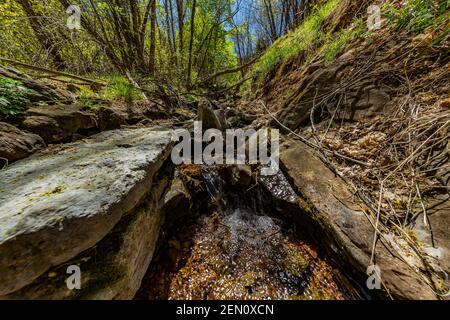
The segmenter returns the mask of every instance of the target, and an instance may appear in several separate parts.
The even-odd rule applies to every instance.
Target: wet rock
[[[0,158],[7,159],[10,163],[17,160],[24,158],[45,147],[45,143],[41,137],[35,134],[20,130],[11,124],[0,122]]]
[[[0,296],[13,292],[31,283],[49,269],[75,257],[85,250],[91,248],[110,233],[123,216],[138,206],[152,191],[152,182],[156,173],[170,153],[172,142],[172,132],[166,130],[136,129],[104,132],[86,140],[66,145],[55,154],[42,152],[16,163],[0,172],[0,273],[2,277],[0,284]]]
[[[227,126],[224,111],[220,109],[221,110],[214,110],[211,104],[208,100],[203,100],[199,103],[198,112],[198,117],[199,121],[202,121],[202,130],[214,129],[225,130]]]
[[[305,233],[307,233],[314,230],[314,225],[309,217],[298,217],[300,199],[281,170],[278,170],[278,172],[272,175],[265,175],[257,174],[258,181],[264,192],[262,198],[262,208],[269,207],[283,216],[291,218],[293,217]]]
[[[290,204],[297,204],[298,200],[298,196],[297,195],[289,183],[281,170],[276,173],[276,174],[268,176],[261,175],[257,176],[259,181],[265,190],[269,192],[273,200],[273,201],[289,203]]]
[[[235,165],[231,165],[227,166],[227,171],[229,179],[229,183],[230,182],[232,186],[243,187],[248,187],[251,185],[252,179],[252,170],[250,166],[248,165],[244,165],[239,164]]]
[[[166,194],[164,198],[164,203],[162,207],[166,221],[166,224],[169,226],[174,222],[182,217],[187,215],[190,211],[191,205],[191,197],[183,182],[180,178],[175,178],[172,182],[169,190]]]
[[[301,196],[304,214],[308,215],[317,222],[325,233],[327,242],[338,251],[343,262],[355,270],[355,276],[365,282],[367,278],[366,272],[370,262],[371,251],[373,243],[374,229],[364,213],[370,211],[360,202],[351,201],[356,197],[348,188],[345,182],[337,176],[315,155],[313,150],[299,141],[291,141],[281,146],[280,162],[284,172],[296,192]],[[381,239],[376,246],[375,263],[381,270],[381,278],[384,284],[395,298],[406,299],[436,299],[436,296],[428,284],[407,265],[392,248],[388,251]]]
[[[76,133],[80,130],[95,129],[97,126],[97,121],[93,112],[85,111],[82,106],[74,105],[68,105],[64,106],[50,106],[30,108],[25,112],[23,121],[21,125],[22,128],[33,133],[37,134],[43,138],[46,143],[53,143],[62,141]]]

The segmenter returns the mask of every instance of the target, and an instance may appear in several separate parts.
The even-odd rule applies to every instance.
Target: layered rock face
[[[156,175],[170,154],[172,143],[172,131],[150,129],[135,129],[105,132],[85,140],[61,146],[59,150],[51,149],[15,163],[0,173],[0,273],[2,277],[0,284],[0,298],[88,298],[93,299],[132,298],[136,291],[152,257],[162,218],[158,207],[168,181]],[[77,265],[81,268],[82,290],[69,290],[66,285],[66,270],[68,265]]]
[[[38,150],[44,148],[46,145],[43,139],[39,136],[19,129],[8,123],[0,122],[0,158],[7,160],[8,162],[12,162],[26,157]]]
[[[347,87],[345,92],[346,100],[338,102],[332,99],[323,98],[334,92],[338,92],[343,85],[353,73],[353,66],[351,62],[345,61],[331,66],[317,69],[313,71],[303,79],[294,95],[286,100],[277,117],[280,122],[289,129],[294,130],[298,128],[305,120],[309,119],[311,110],[318,104],[323,104],[330,114],[334,114],[336,119],[357,120],[377,115],[386,113],[391,107],[390,103],[392,99],[390,90],[388,86],[382,84],[375,86],[372,78],[363,78]],[[280,125],[275,121],[271,121],[274,126]]]
[[[152,119],[161,119],[168,116],[151,104],[133,106],[108,104],[90,108],[77,104],[71,105],[51,105],[31,107],[25,111],[17,126],[0,121],[0,159],[0,165],[6,161],[10,163],[24,158],[43,148],[48,144],[55,144],[75,141],[100,132],[119,129],[123,126],[139,124],[145,121],[152,123]]]
[[[97,126],[96,116],[91,112],[84,110],[82,106],[74,105],[70,105],[68,106],[61,106],[41,107],[31,108],[26,111],[24,117],[21,127],[40,136],[48,143],[59,142],[71,136],[81,130],[95,129]]]

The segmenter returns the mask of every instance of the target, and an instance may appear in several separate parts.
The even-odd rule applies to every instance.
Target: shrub
[[[24,86],[22,82],[13,80],[12,79],[0,76],[0,114],[6,116],[15,116],[21,114],[26,108],[30,103],[28,95],[36,92]]]
[[[108,100],[116,100],[123,101],[129,103],[139,99],[141,95],[138,89],[137,89],[124,78],[120,76],[114,76],[106,87],[103,96]]]
[[[259,75],[267,73],[280,61],[285,61],[291,57],[298,55],[301,51],[306,50],[312,46],[317,40],[324,36],[321,27],[323,23],[336,7],[339,4],[340,0],[328,0],[325,4],[317,8],[298,28],[279,38],[264,54],[255,65],[254,69],[255,73]]]
[[[441,20],[448,19],[448,14],[445,13],[449,8],[450,1],[446,0],[435,1],[425,0],[408,0],[399,8],[394,7],[391,5],[386,6],[383,11],[388,20],[398,29],[408,29],[416,32],[420,32],[435,24],[440,22]]]

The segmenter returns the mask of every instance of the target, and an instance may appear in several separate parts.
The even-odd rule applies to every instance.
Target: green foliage
[[[28,96],[29,94],[34,93],[34,91],[25,87],[20,81],[16,81],[5,77],[0,76],[0,114],[6,116],[14,116],[18,115],[23,112],[30,103]]]
[[[78,87],[77,94],[77,98],[82,104],[83,105],[90,108],[94,106],[94,104],[93,100],[98,99],[99,95],[97,94],[87,86],[79,85]]]
[[[103,93],[103,97],[107,100],[123,101],[124,102],[130,103],[136,100],[140,99],[141,95],[138,89],[137,89],[124,78],[120,76],[113,76],[108,84],[105,88]]]
[[[357,18],[349,28],[342,29],[334,35],[328,34],[326,38],[325,45],[325,60],[326,64],[332,63],[337,56],[344,50],[347,44],[359,37],[365,32],[365,27],[363,18]]]
[[[339,4],[340,0],[328,0],[325,4],[316,9],[316,11],[309,16],[297,29],[290,32],[286,35],[278,39],[266,52],[255,65],[254,70],[257,74],[264,74],[268,72],[280,61],[285,61],[290,58],[309,48],[324,35],[323,31],[320,29],[323,23],[336,7]]]
[[[385,6],[383,12],[389,22],[393,24],[398,29],[407,29],[416,32],[420,32],[435,24],[439,23],[448,18],[448,13],[445,12],[449,9],[450,1],[446,0],[435,1],[435,2],[428,0],[410,0],[405,2],[403,6],[399,8],[389,5]]]

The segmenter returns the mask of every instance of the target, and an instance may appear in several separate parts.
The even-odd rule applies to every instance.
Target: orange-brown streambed
[[[358,297],[348,280],[328,261],[321,256],[316,248],[305,240],[295,228],[276,218],[257,214],[247,209],[237,209],[227,213],[216,213],[201,216],[174,229],[154,261],[136,298],[141,299],[319,299],[353,299]]]

